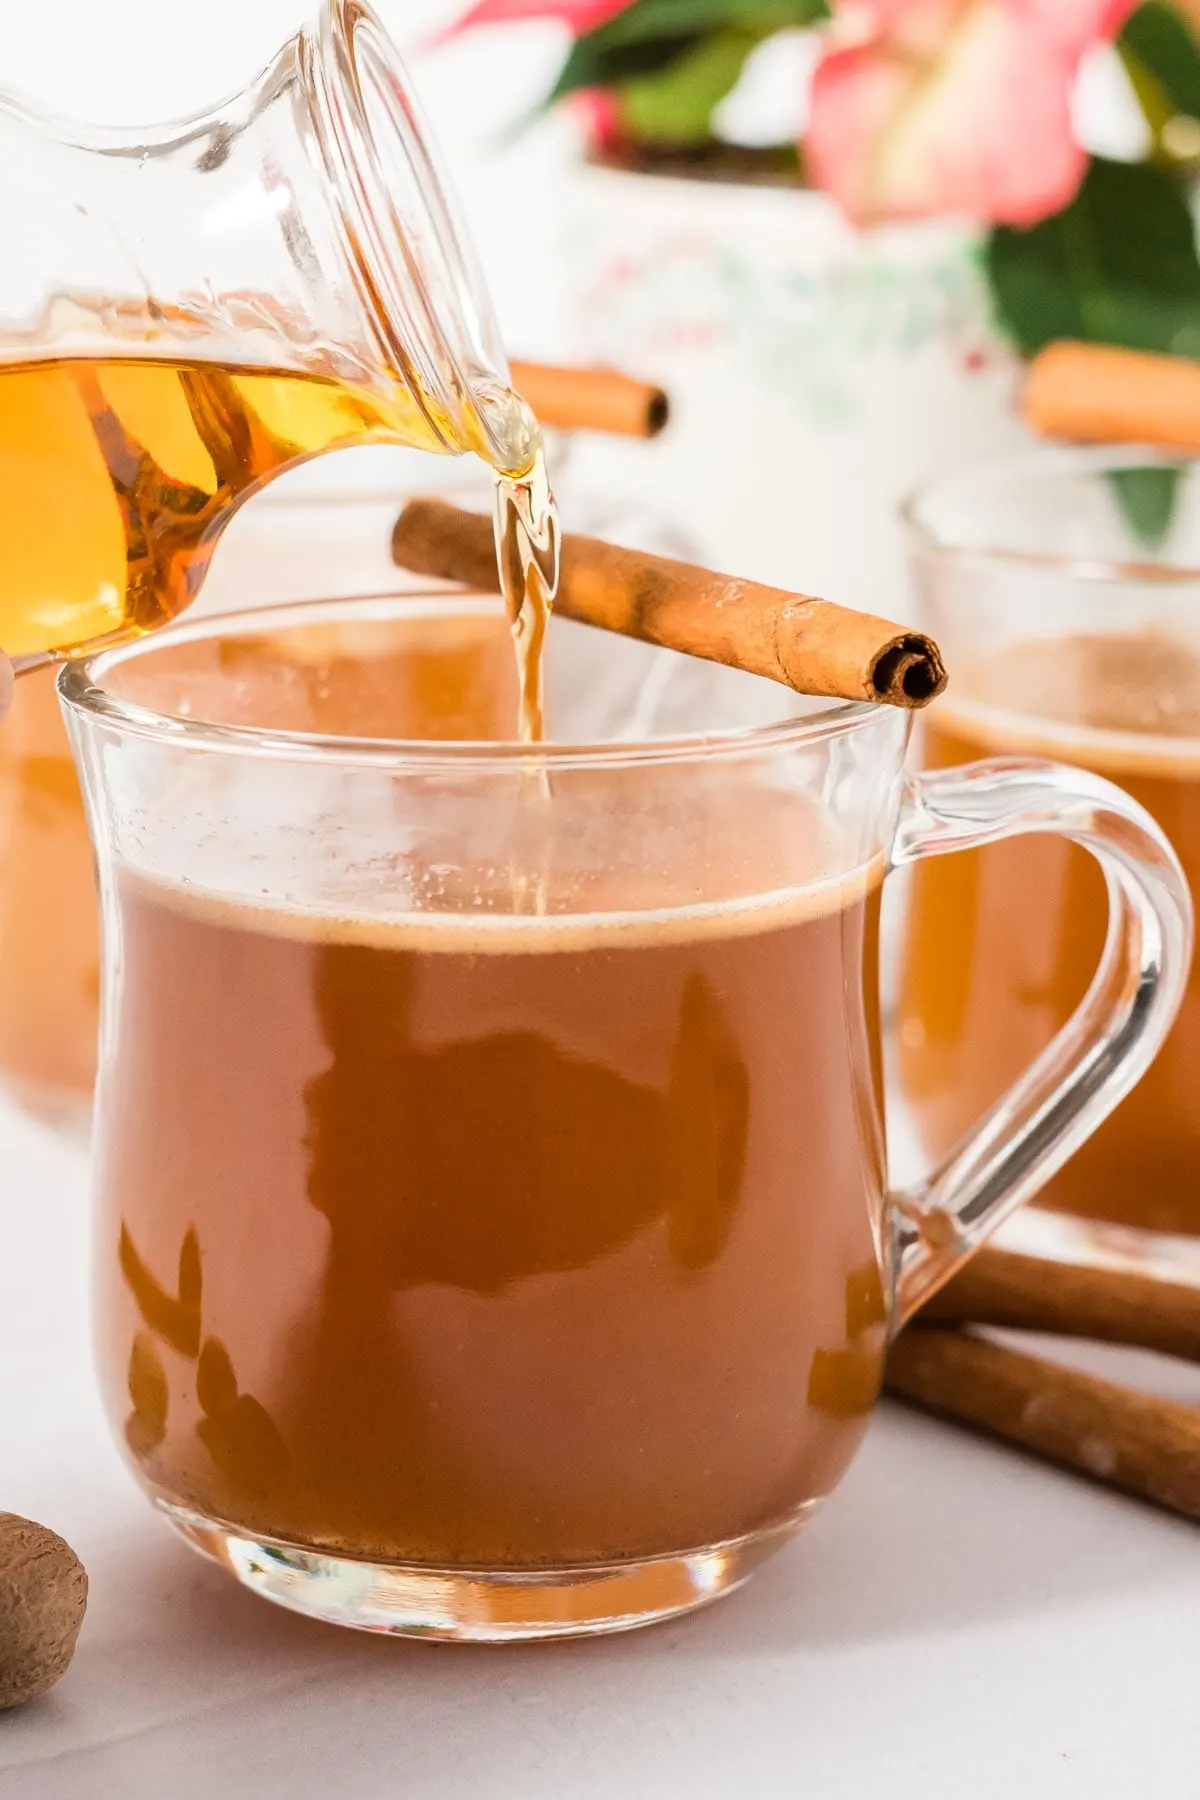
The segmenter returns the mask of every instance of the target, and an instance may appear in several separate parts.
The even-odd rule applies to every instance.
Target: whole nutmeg
[[[86,1608],[88,1583],[85,1569],[69,1545],[50,1529],[13,1514],[0,1513],[0,1710],[21,1706],[44,1695],[62,1676],[71,1661]]]

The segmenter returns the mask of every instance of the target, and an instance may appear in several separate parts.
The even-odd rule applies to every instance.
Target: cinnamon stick
[[[1200,1412],[1108,1382],[961,1331],[912,1327],[901,1334],[888,1353],[885,1381],[890,1391],[927,1409],[971,1425],[1089,1477],[1194,1519],[1200,1518]]]
[[[967,1323],[1029,1330],[1139,1347],[1188,1360],[1200,1361],[1200,1288],[1151,1274],[1088,1266],[1019,1253],[988,1245],[975,1254],[960,1274],[930,1300],[921,1311],[921,1322]]]
[[[1200,452],[1200,364],[1180,357],[1131,351],[1108,346],[1065,340],[1049,345],[1033,359],[1026,377],[1022,407],[1027,423],[1044,436],[1078,441],[1148,444],[1190,453]]]
[[[511,365],[513,383],[543,425],[562,430],[584,430],[642,438],[656,437],[668,424],[670,408],[667,395],[662,388],[611,369],[570,367],[518,361]]]
[[[946,676],[938,647],[925,635],[830,602],[725,576],[696,566],[618,547],[584,535],[564,536],[556,612],[569,618],[780,681],[804,694],[876,701],[908,709],[923,707],[946,687]],[[499,587],[491,521],[432,498],[409,501],[393,533],[393,560],[410,571],[494,592]]]

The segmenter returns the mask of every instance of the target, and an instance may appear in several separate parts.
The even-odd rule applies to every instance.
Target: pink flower
[[[449,36],[480,25],[509,23],[538,19],[556,19],[566,24],[575,37],[590,31],[624,9],[630,0],[479,0],[453,25]]]
[[[858,223],[942,214],[1027,226],[1069,204],[1082,178],[1086,159],[1071,130],[1070,105],[1077,69],[1085,50],[1114,36],[1137,0],[840,0],[814,82],[805,148],[810,179],[835,197],[849,216]]]

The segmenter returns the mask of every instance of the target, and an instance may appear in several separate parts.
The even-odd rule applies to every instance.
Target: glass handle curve
[[[889,1194],[893,1285],[892,1330],[897,1331],[1014,1209],[1045,1183],[1115,1107],[1151,1063],[1171,1026],[1185,989],[1192,948],[1193,912],[1186,879],[1168,840],[1143,808],[1114,784],[1076,768],[1034,759],[998,758],[940,772],[908,776],[892,861],[892,868],[1034,832],[1062,836],[1088,850],[1103,867],[1109,894],[1109,922],[1103,954],[1087,995],[1051,1043],[976,1126],[921,1183]]]

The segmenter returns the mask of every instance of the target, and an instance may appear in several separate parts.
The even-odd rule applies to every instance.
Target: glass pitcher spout
[[[6,249],[0,285],[0,643],[13,658],[67,650],[152,626],[188,605],[231,511],[274,474],[335,446],[383,440],[448,454],[474,451],[500,472],[523,476],[534,463],[540,437],[530,412],[513,392],[488,297],[393,46],[364,0],[325,0],[321,11],[243,92],[201,115],[156,131],[115,131],[66,125],[0,94],[0,233]]]

